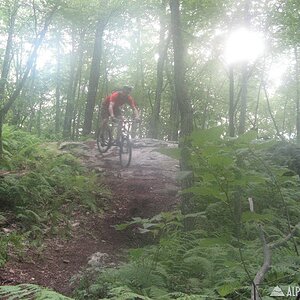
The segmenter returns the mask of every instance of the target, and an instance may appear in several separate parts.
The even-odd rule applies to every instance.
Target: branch
[[[281,246],[287,242],[293,237],[297,230],[298,229],[300,229],[300,221],[290,232],[287,236],[280,240],[276,242],[268,244],[271,249],[275,249]]]
[[[265,235],[263,229],[262,225],[260,223],[258,226],[259,235],[263,246],[263,264],[260,268],[258,272],[257,272],[253,281],[252,287],[251,290],[251,300],[256,300],[260,298],[258,289],[259,285],[263,282],[265,276],[269,270],[271,266],[272,256],[272,250],[277,248],[288,242],[294,235],[296,232],[300,227],[300,221],[285,237],[275,242],[271,243],[267,243]],[[248,198],[248,199],[250,206],[250,211],[254,213],[253,203],[252,198]]]
[[[260,238],[262,242],[263,246],[264,259],[263,264],[257,273],[256,273],[251,290],[251,300],[255,300],[259,299],[259,295],[258,288],[259,286],[262,282],[266,274],[270,268],[271,264],[272,255],[271,250],[272,249],[268,243],[267,244],[266,239],[261,225],[259,225],[258,228]]]
[[[267,103],[267,107],[271,118],[276,131],[277,136],[283,141],[285,141],[285,139],[280,132],[279,128],[278,127],[275,119],[272,112],[270,104],[269,97],[267,91],[266,86],[267,85],[263,84],[263,88],[265,95],[265,96]]]

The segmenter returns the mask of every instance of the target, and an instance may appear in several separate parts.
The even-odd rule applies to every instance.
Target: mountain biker
[[[126,104],[130,105],[131,109],[132,109],[134,114],[135,120],[139,122],[139,112],[137,108],[136,104],[133,98],[129,95],[132,90],[132,87],[126,85],[119,91],[112,92],[112,94],[106,97],[102,103],[101,114],[102,120],[99,133],[102,138],[102,133],[110,118],[115,122],[120,125],[120,121],[122,121],[122,115],[121,106]],[[116,142],[117,141],[121,131],[121,127],[118,125],[117,136]]]
[[[108,121],[110,117],[113,119],[120,118],[122,117],[121,106],[125,105],[126,104],[130,105],[131,109],[133,110],[134,114],[136,120],[139,121],[139,112],[135,101],[130,95],[132,88],[131,86],[123,86],[121,90],[113,92],[112,94],[106,97],[102,103],[101,118],[102,120],[100,130],[104,128],[108,122]]]

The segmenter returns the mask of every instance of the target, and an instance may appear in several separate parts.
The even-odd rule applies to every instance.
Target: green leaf
[[[224,168],[228,167],[233,164],[234,161],[232,157],[227,156],[215,155],[217,156],[212,156],[208,158],[208,160],[209,164],[213,167],[220,167]]]
[[[248,144],[250,143],[257,138],[257,132],[253,130],[249,130],[249,131],[238,137],[235,141],[235,143],[242,144]]]
[[[121,231],[127,229],[131,224],[129,221],[128,223],[124,223],[115,225],[113,226],[116,230]]]
[[[9,300],[25,300],[29,299],[44,300],[48,299],[59,300],[71,300],[73,299],[62,295],[58,293],[42,287],[37,285],[29,284],[19,284],[21,285],[11,286],[0,286],[0,295],[7,298]]]
[[[245,222],[251,222],[256,221],[254,222],[263,221],[270,221],[274,220],[274,216],[271,214],[256,214],[258,213],[247,211],[249,212],[244,212],[242,215],[242,221]]]
[[[191,134],[192,142],[193,146],[204,146],[204,144],[208,142],[211,143],[211,142],[220,140],[221,137],[226,131],[223,126],[218,126],[220,127],[215,127],[205,130],[199,130],[195,131]]]
[[[236,291],[237,290],[242,288],[242,284],[241,286],[240,282],[235,282],[229,282],[222,285],[217,288],[219,295],[224,297],[229,295]]]
[[[184,190],[183,193],[192,193],[196,196],[204,196],[213,197],[218,199],[222,201],[226,201],[227,199],[226,194],[222,191],[219,190],[216,186],[210,185],[205,185],[203,186],[198,186],[200,187],[195,186]]]

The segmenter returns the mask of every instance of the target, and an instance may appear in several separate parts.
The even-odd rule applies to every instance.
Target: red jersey
[[[114,108],[117,108],[125,104],[129,104],[132,109],[136,108],[136,104],[133,98],[129,95],[127,96],[117,91],[118,92],[114,92],[109,96],[107,96],[104,103],[108,107],[110,102],[114,103]]]

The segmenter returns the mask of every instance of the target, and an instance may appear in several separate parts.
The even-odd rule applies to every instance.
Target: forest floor
[[[119,231],[115,230],[113,225],[120,224],[130,220],[134,217],[148,218],[165,211],[174,210],[179,202],[176,175],[179,169],[178,161],[158,152],[158,148],[167,147],[176,147],[176,145],[154,140],[145,140],[135,141],[134,145],[132,162],[129,168],[120,168],[119,158],[114,148],[104,155],[99,154],[95,142],[73,143],[71,148],[67,146],[71,144],[61,145],[62,151],[69,151],[78,156],[86,167],[99,173],[99,184],[104,182],[111,191],[111,197],[103,214],[88,212],[79,208],[73,212],[73,217],[71,221],[71,232],[68,238],[52,237],[45,240],[42,247],[33,249],[27,249],[26,253],[20,258],[12,256],[4,268],[0,268],[0,285],[8,284],[31,283],[51,288],[65,295],[71,295],[74,287],[71,283],[71,278],[77,275],[87,267],[95,257],[100,257],[103,265],[114,265],[124,259],[124,250],[129,248],[142,246],[145,242],[144,238],[133,230]]]

